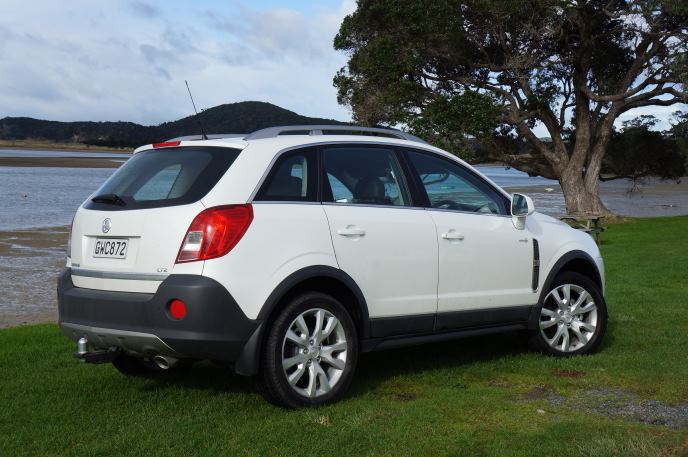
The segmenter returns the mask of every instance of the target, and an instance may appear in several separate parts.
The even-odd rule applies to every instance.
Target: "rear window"
[[[239,155],[240,149],[215,147],[180,147],[148,150],[134,155],[107,180],[93,196],[115,194],[125,203],[124,205],[87,201],[85,208],[112,211],[151,208],[189,204],[200,200],[211,190]]]

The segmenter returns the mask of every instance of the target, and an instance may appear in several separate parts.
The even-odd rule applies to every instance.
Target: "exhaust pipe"
[[[179,359],[172,357],[164,355],[157,355],[153,357],[153,361],[157,367],[163,370],[167,370],[174,367],[179,363]]]

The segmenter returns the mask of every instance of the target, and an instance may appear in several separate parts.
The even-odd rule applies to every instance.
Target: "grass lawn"
[[[288,411],[269,406],[255,391],[250,380],[229,373],[213,364],[198,364],[190,372],[159,380],[125,379],[109,365],[80,365],[70,356],[76,345],[64,338],[54,324],[0,330],[0,456],[105,455],[127,456],[184,455],[285,455],[334,456],[344,455],[435,456],[452,455],[629,456],[688,455],[688,428],[672,427],[638,413],[637,409],[688,411],[688,217],[639,220],[610,227],[604,235],[603,251],[607,267],[607,294],[610,322],[604,346],[598,355],[564,360],[549,358],[528,352],[517,335],[480,338],[363,355],[350,395],[338,404],[318,410]]]

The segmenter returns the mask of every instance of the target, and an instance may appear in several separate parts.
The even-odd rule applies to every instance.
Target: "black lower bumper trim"
[[[261,322],[247,318],[231,295],[222,285],[210,278],[196,275],[170,275],[161,284],[155,294],[95,290],[75,287],[72,281],[70,270],[66,269],[58,279],[58,306],[60,323],[149,334],[156,336],[176,352],[187,358],[235,361],[239,358],[246,343]],[[167,306],[172,299],[183,300],[187,306],[187,314],[182,320],[175,320],[168,315]],[[72,339],[79,337],[73,332],[65,332]]]

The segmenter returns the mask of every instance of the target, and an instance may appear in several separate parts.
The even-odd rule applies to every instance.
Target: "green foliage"
[[[655,176],[665,179],[677,179],[683,176],[686,170],[684,165],[685,159],[681,142],[670,136],[666,136],[659,132],[651,130],[658,120],[652,116],[645,115],[623,123],[624,129],[620,132],[615,133],[609,145],[603,172],[618,177],[629,178],[635,180],[650,176]]]
[[[427,104],[423,116],[412,117],[405,122],[413,133],[432,142],[433,144],[461,155],[466,160],[475,160],[474,150],[464,134],[469,134],[479,138],[490,137],[496,126],[499,110],[492,102],[491,97],[472,91],[467,91],[450,98],[438,98]]]
[[[340,403],[316,410],[286,411],[269,405],[257,394],[249,379],[231,374],[226,368],[206,363],[194,366],[189,372],[154,380],[124,378],[111,366],[79,364],[71,355],[76,347],[53,324],[0,330],[0,456],[9,456],[318,456],[582,456],[653,457],[663,455],[685,456],[686,431],[657,424],[641,424],[631,412],[614,416],[610,414],[619,398],[606,398],[596,413],[584,409],[592,390],[617,389],[639,395],[642,399],[681,405],[688,403],[687,309],[688,245],[678,242],[688,231],[688,217],[647,219],[607,227],[602,248],[607,268],[607,299],[610,322],[602,352],[591,356],[557,359],[528,352],[518,335],[496,335],[361,355],[350,394]],[[569,405],[549,401],[550,393],[574,403]]]
[[[672,127],[669,132],[669,136],[677,143],[680,152],[683,157],[685,170],[688,172],[688,112],[678,112],[674,113],[677,123],[672,125]]]
[[[444,0],[429,2],[410,0],[359,0],[356,11],[345,18],[333,46],[349,55],[348,65],[339,71],[334,79],[340,103],[350,106],[357,121],[369,124],[401,124],[443,146],[466,153],[465,139],[470,136],[494,145],[504,143],[498,137],[520,137],[532,142],[532,161],[549,162],[550,167],[529,167],[527,171],[548,169],[562,174],[571,155],[562,144],[581,145],[579,163],[597,161],[590,159],[596,144],[606,144],[616,117],[635,107],[676,103],[684,97],[682,82],[688,81],[688,8],[684,0],[632,0],[613,2],[606,0]],[[538,124],[544,125],[552,138],[563,142],[540,143],[531,130]],[[555,149],[554,154],[544,154],[543,149]],[[617,164],[621,158],[617,155],[613,160]]]

